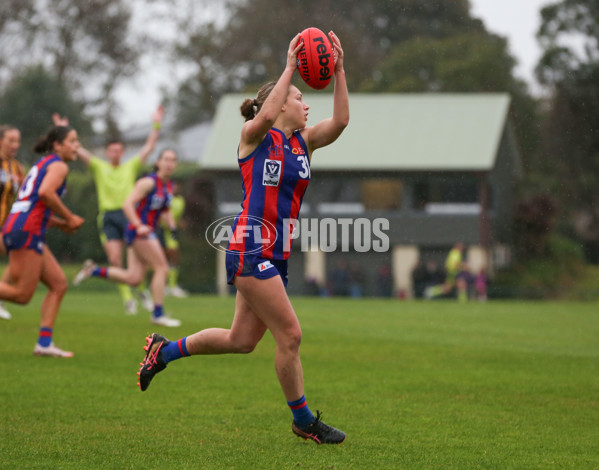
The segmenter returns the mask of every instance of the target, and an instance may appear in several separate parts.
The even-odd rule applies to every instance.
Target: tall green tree
[[[544,52],[537,69],[538,79],[549,89],[548,114],[543,131],[543,159],[539,163],[546,184],[559,197],[563,208],[568,216],[568,223],[573,223],[578,236],[591,244],[599,244],[599,3],[595,0],[561,0],[542,9],[542,22],[538,36]]]
[[[514,76],[515,59],[510,55],[506,39],[483,31],[473,31],[439,38],[435,37],[418,37],[398,43],[375,69],[371,79],[364,82],[359,91],[368,92],[453,92],[457,93],[482,92],[506,92],[510,94],[513,102],[511,113],[514,122],[518,142],[523,154],[526,166],[532,171],[534,164],[533,159],[538,143],[536,103],[529,92],[526,84]]]
[[[195,24],[188,19],[189,15],[181,20],[180,30],[185,32],[177,45],[176,53],[179,60],[192,64],[194,69],[184,81],[180,90],[181,115],[202,117],[211,115],[220,95],[225,92],[255,88],[260,84],[278,77],[284,67],[288,42],[302,29],[313,26],[325,31],[334,30],[341,39],[347,59],[346,74],[350,90],[357,90],[365,82],[369,81],[380,63],[396,45],[416,37],[443,38],[470,31],[485,32],[482,23],[469,15],[469,0],[395,0],[391,1],[337,0],[308,0],[287,2],[283,5],[275,4],[270,0],[230,0],[221,4],[221,14],[206,23]],[[189,0],[178,0],[185,3]]]
[[[0,96],[0,123],[14,125],[22,132],[22,143],[18,158],[26,164],[31,164],[37,158],[32,149],[37,138],[45,134],[52,124],[52,113],[57,112],[70,117],[70,123],[82,137],[91,133],[91,123],[85,117],[83,110],[84,106],[73,98],[72,93],[64,81],[49,73],[41,66],[36,66],[24,71],[22,75],[14,77]]]
[[[23,29],[23,24],[27,23],[34,10],[33,3],[34,0],[5,0],[0,3],[0,87],[11,78],[10,69],[11,71],[14,61],[12,44],[19,40],[18,35]]]
[[[123,78],[131,76],[137,70],[136,63],[139,56],[139,46],[131,36],[129,29],[131,14],[131,5],[124,0],[4,0],[0,5],[0,64],[12,72],[12,76],[20,74],[26,69],[38,64],[44,64],[57,79],[66,83],[77,98],[86,103],[86,111],[105,122],[108,127],[113,126],[116,121],[116,103],[114,97],[115,88]],[[12,77],[5,75],[5,83]]]
[[[513,76],[514,58],[508,54],[505,39],[480,32],[456,35],[445,38],[420,37],[402,42],[395,46],[377,68],[373,77],[362,85],[361,91],[372,92],[487,92],[507,91],[521,85]]]

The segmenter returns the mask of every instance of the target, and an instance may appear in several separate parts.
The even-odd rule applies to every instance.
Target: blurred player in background
[[[457,242],[452,248],[447,255],[445,263],[445,280],[443,284],[428,287],[425,291],[425,297],[431,299],[443,295],[447,295],[451,293],[456,286],[457,275],[462,271],[464,246],[462,242]]]
[[[283,242],[290,236],[279,221],[296,218],[310,177],[310,160],[312,152],[335,141],[349,122],[349,101],[343,65],[343,51],[337,37],[330,31],[329,36],[338,54],[334,71],[333,116],[310,127],[306,127],[309,106],[303,101],[302,93],[290,83],[297,68],[297,54],[303,45],[298,34],[289,44],[286,67],[278,81],[267,84],[261,88],[255,99],[245,99],[240,109],[247,122],[242,126],[238,155],[244,190],[243,211],[237,217],[232,231],[243,235],[231,237],[227,251],[226,260],[228,281],[237,288],[234,318],[230,329],[210,328],[172,342],[155,332],[147,338],[146,354],[139,372],[139,384],[142,391],[146,390],[154,376],[174,360],[191,355],[250,353],[269,329],[276,343],[275,366],[278,379],[293,417],[292,430],[296,435],[322,443],[341,443],[345,438],[345,433],[321,422],[319,412],[315,417],[308,407],[304,393],[303,375],[299,352],[302,334],[298,319],[285,290],[287,282],[287,259],[291,251]],[[260,230],[254,231],[250,221],[266,217],[277,229],[276,237],[272,232],[273,245],[262,240]]]
[[[16,159],[17,154],[20,147],[21,139],[20,131],[16,128],[12,126],[0,126],[0,227],[3,226],[10,211],[14,199],[24,178],[25,173],[23,167]],[[11,320],[11,315],[0,301],[0,319]],[[2,280],[9,281],[9,270],[5,270]],[[6,252],[0,236],[0,252],[5,254]]]
[[[167,258],[155,232],[161,216],[167,219],[170,230],[176,230],[175,222],[169,209],[172,197],[172,184],[170,179],[177,164],[177,155],[171,150],[165,150],[160,155],[154,167],[154,172],[141,178],[136,182],[132,191],[126,198],[123,205],[123,210],[128,222],[125,237],[127,245],[127,269],[114,266],[99,267],[91,260],[86,260],[82,268],[73,281],[75,285],[92,276],[103,278],[137,287],[144,279],[148,267],[153,270],[151,289],[153,301],[152,323],[162,326],[171,327],[180,326],[180,321],[164,314],[163,307],[164,292],[169,269]]]
[[[124,143],[118,140],[114,140],[108,143],[105,150],[106,160],[97,157],[83,147],[79,148],[79,157],[89,168],[93,175],[97,192],[99,214],[98,221],[100,232],[100,238],[110,266],[122,268],[123,264],[124,241],[127,219],[122,209],[125,199],[132,191],[140,170],[154,150],[162,124],[163,114],[163,108],[159,107],[152,116],[153,122],[153,127],[144,145],[137,154],[124,163],[121,161],[124,154]],[[119,284],[119,288],[127,314],[137,314],[137,302],[133,295],[130,287],[126,284]],[[153,305],[150,297],[144,297],[144,291],[139,291],[140,296],[145,308],[152,312]],[[68,125],[68,119],[55,114],[53,118],[55,124]]]
[[[65,275],[53,254],[45,243],[45,232],[48,227],[55,226],[68,233],[73,233],[83,224],[84,219],[72,213],[64,204],[61,199],[65,192],[68,169],[67,162],[76,160],[79,144],[77,132],[70,127],[56,126],[36,144],[35,151],[44,155],[28,172],[19,191],[17,200],[13,204],[2,231],[4,245],[8,253],[11,283],[0,281],[0,298],[21,304],[29,303],[40,281],[49,288],[41,306],[41,326],[38,340],[33,353],[38,356],[72,357],[74,353],[61,350],[53,344],[53,330],[60,306],[68,286]]]
[[[180,298],[186,298],[189,294],[178,285],[180,258],[180,248],[178,234],[180,229],[185,229],[185,223],[183,216],[185,209],[185,199],[179,192],[180,190],[179,181],[173,180],[173,195],[170,206],[170,212],[175,223],[176,230],[170,230],[167,219],[162,217],[160,224],[159,237],[165,251],[169,266],[169,271],[167,285],[164,295]]]

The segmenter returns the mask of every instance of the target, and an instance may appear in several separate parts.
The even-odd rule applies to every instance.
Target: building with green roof
[[[417,262],[432,260],[440,264],[450,248],[457,240],[467,245],[470,270],[489,269],[509,261],[510,225],[516,184],[521,171],[520,159],[509,121],[510,98],[508,94],[350,94],[350,124],[338,140],[329,146],[314,152],[311,163],[311,183],[304,198],[300,217],[319,220],[326,219],[387,219],[390,226],[384,231],[390,242],[386,252],[358,252],[349,240],[349,249],[322,250],[315,247],[303,251],[296,240],[290,264],[289,293],[303,293],[305,278],[324,287],[334,266],[351,266],[363,276],[362,293],[369,295],[383,294],[381,287],[386,281],[376,278],[391,267],[393,295],[412,296],[411,273]],[[236,155],[242,121],[239,108],[246,95],[232,94],[221,99],[200,163],[203,170],[214,179],[217,217],[239,213],[242,196],[241,181]],[[304,100],[309,106],[308,126],[332,115],[333,100],[329,93],[304,94]],[[218,264],[219,291],[226,291],[222,259]]]

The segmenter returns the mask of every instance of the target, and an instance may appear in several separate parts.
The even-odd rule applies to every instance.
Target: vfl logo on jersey
[[[165,205],[165,198],[160,195],[156,194],[155,194],[151,197],[150,204],[150,210],[157,210],[162,209]]]
[[[263,177],[263,186],[279,186],[280,178],[281,177],[282,163],[281,161],[266,159],[264,164]]]
[[[262,272],[270,268],[274,267],[271,263],[271,262],[267,260],[259,264],[258,267],[259,271]]]

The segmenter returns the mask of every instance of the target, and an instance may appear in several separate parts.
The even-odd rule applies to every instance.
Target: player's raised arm
[[[140,150],[138,154],[141,160],[142,164],[145,164],[147,160],[150,155],[154,150],[158,139],[160,130],[162,126],[162,122],[164,114],[164,110],[163,106],[159,106],[152,116],[153,122],[153,126],[144,145]]]
[[[306,128],[305,133],[308,146],[311,155],[312,151],[330,144],[336,140],[347,126],[349,122],[350,115],[349,110],[349,99],[344,69],[344,53],[339,39],[332,30],[329,34],[329,36],[334,46],[336,56],[334,92],[334,101],[333,116],[322,121],[312,127]]]
[[[255,116],[248,118],[246,115],[246,123],[242,126],[239,157],[242,158],[248,153],[242,150],[244,147],[255,148],[262,140],[274,123],[279,115],[287,97],[293,74],[297,68],[297,55],[299,51],[303,46],[299,41],[300,34],[297,34],[291,41],[288,49],[286,66],[282,74],[274,86],[261,106],[254,100],[253,106],[258,108]]]

